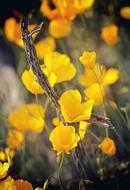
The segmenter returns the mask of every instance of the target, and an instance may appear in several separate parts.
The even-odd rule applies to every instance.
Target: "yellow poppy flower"
[[[60,19],[55,19],[50,21],[49,26],[49,34],[55,38],[61,38],[67,36],[71,31],[71,25],[72,25],[71,21],[64,18],[58,18]]]
[[[119,72],[118,70],[113,68],[107,69],[106,69],[98,64],[94,64],[96,65],[91,69],[87,68],[85,68],[85,70],[84,74],[81,75],[79,79],[80,80],[80,84],[83,86],[88,87],[95,83],[98,83],[104,86],[109,85],[111,85],[115,83],[119,78]]]
[[[0,190],[17,190],[15,187],[14,182],[14,178],[13,180],[10,176],[8,177],[4,180],[0,181]]]
[[[28,90],[33,94],[43,94],[44,92],[43,88],[42,88],[38,82],[37,83],[36,77],[33,73],[31,67],[29,70],[25,70],[22,75],[22,81],[25,86],[27,89]],[[44,68],[44,65],[42,66],[41,67],[42,70],[48,78],[50,84],[53,88],[53,84],[54,85],[56,81],[56,77],[54,73],[51,72],[50,74],[46,68]]]
[[[12,149],[18,149],[22,146],[24,139],[24,134],[21,132],[17,130],[12,130],[11,128],[8,132],[7,142],[8,146]]]
[[[46,55],[44,59],[44,63],[48,71],[54,73],[56,76],[56,83],[60,83],[61,82],[70,80],[75,76],[76,72],[76,70],[74,66],[71,62],[69,57],[67,55],[58,53],[59,52],[51,52]]]
[[[130,6],[125,6],[127,7],[122,7],[120,10],[120,16],[124,18],[129,20],[130,18]]]
[[[19,23],[15,20],[16,19],[12,17],[8,19],[7,19],[4,26],[4,32],[8,40],[14,43],[15,43],[22,48],[24,47],[23,40],[22,42],[21,34],[20,23]],[[36,27],[36,25],[34,24],[30,24],[29,27],[30,32],[32,29]],[[34,34],[34,38],[35,38],[37,34]]]
[[[57,127],[53,129],[50,135],[50,140],[52,143],[54,150],[56,150],[58,153],[59,154],[63,152],[70,153],[70,150],[76,147],[78,142],[80,139],[78,135],[78,134],[75,133],[75,128],[71,126],[57,126]]]
[[[84,92],[86,96],[86,98],[91,99],[95,100],[94,101],[94,105],[98,106],[103,103],[104,95],[104,90],[103,86],[98,83],[95,83],[93,84],[87,88]]]
[[[16,190],[33,190],[32,184],[25,180],[19,179],[15,181],[14,184],[16,188]]]
[[[87,101],[83,103],[81,103],[81,96],[79,92],[80,91],[74,90],[69,90],[65,92],[61,95],[61,96],[59,100],[59,103],[61,107],[61,111],[63,116],[65,120],[65,121],[70,122],[79,122],[84,120],[88,120],[90,118],[93,105],[94,101],[92,100]]]
[[[3,165],[1,161],[0,164],[0,179],[1,179],[5,177],[6,177],[9,167],[9,163],[8,162],[4,162]]]
[[[10,125],[16,129],[21,131],[24,132],[29,130],[34,132],[37,133],[41,133],[44,128],[44,111],[42,106],[38,104],[25,104],[27,105],[23,105],[16,110],[15,112],[11,112],[8,117],[8,121]]]
[[[38,58],[41,59],[43,59],[46,54],[51,52],[55,50],[56,48],[56,43],[54,38],[49,36],[50,37],[47,37],[42,40],[41,40],[35,44],[35,46]]]
[[[108,45],[113,46],[118,43],[119,39],[118,32],[118,27],[114,24],[110,24],[112,25],[105,26],[102,28],[101,33],[101,37]]]
[[[103,142],[98,145],[98,146],[102,151],[103,153],[108,155],[109,156],[114,156],[116,153],[116,148],[115,143],[111,138],[107,137],[103,139],[105,140],[101,141]]]
[[[79,59],[84,66],[91,69],[92,68],[93,68],[96,63],[96,52],[83,52],[82,56],[79,58]]]

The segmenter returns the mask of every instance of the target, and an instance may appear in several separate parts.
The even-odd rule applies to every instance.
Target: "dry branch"
[[[36,50],[34,46],[34,42],[32,36],[35,33],[40,31],[42,27],[43,23],[41,23],[38,27],[34,28],[31,32],[29,32],[28,27],[28,20],[24,18],[23,17],[21,24],[22,39],[24,44],[26,54],[29,66],[30,66],[37,80],[40,85],[44,90],[46,94],[54,105],[56,109],[58,117],[62,122],[65,125],[74,125],[74,127],[76,123],[71,123],[65,122],[65,121],[62,115],[59,103],[58,102],[59,98],[57,94],[53,88],[50,85],[46,76],[42,71],[40,65],[40,63],[37,57]],[[105,128],[114,129],[114,127],[108,118],[105,118],[92,114],[90,119],[85,122],[101,125]]]

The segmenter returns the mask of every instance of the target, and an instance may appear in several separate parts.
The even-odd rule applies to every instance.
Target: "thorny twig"
[[[40,63],[37,57],[36,50],[34,46],[34,42],[32,36],[35,32],[39,32],[41,30],[43,23],[43,21],[38,27],[34,28],[31,32],[29,32],[28,27],[28,20],[24,18],[23,18],[21,23],[22,39],[24,43],[26,55],[27,57],[28,63],[37,79],[37,80],[42,88],[46,91],[45,92],[50,99],[54,105],[56,109],[58,117],[62,122],[65,125],[74,125],[75,127],[75,123],[71,123],[65,122],[65,121],[62,115],[60,106],[58,101],[59,99],[58,95],[57,94],[53,88],[50,85],[46,76],[42,71],[40,65]],[[115,129],[114,127],[109,119],[110,118],[105,118],[98,116],[94,114],[91,114],[91,118],[87,120],[85,120],[86,122],[103,126],[104,128]]]

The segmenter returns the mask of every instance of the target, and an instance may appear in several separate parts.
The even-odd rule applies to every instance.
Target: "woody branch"
[[[32,70],[37,80],[40,85],[44,90],[46,94],[54,105],[56,109],[58,117],[62,122],[65,125],[74,125],[75,127],[75,123],[69,123],[65,121],[62,115],[60,106],[58,101],[59,99],[58,95],[57,94],[53,88],[50,85],[46,76],[42,71],[40,65],[40,63],[37,57],[36,48],[35,50],[34,42],[32,36],[35,33],[40,31],[42,27],[43,23],[41,23],[38,27],[34,28],[31,32],[29,32],[28,27],[28,20],[25,18],[23,18],[21,24],[22,39],[23,41],[26,54],[28,63]],[[85,121],[91,123],[95,124],[95,123],[106,128],[113,129],[114,129],[114,126],[113,126],[108,118],[104,118],[96,115],[92,113],[90,119],[89,119]]]

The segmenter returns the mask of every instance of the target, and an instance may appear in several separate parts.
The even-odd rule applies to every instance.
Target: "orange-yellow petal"
[[[50,140],[52,143],[54,150],[55,150],[59,153],[64,152],[69,153],[69,152],[71,149],[76,147],[79,140],[80,140],[79,136],[75,133],[75,128],[71,126],[57,126],[57,127],[53,129],[50,135]]]
[[[74,66],[71,62],[69,57],[65,54],[62,54],[58,52],[51,52],[46,55],[44,59],[44,63],[49,72],[53,72],[56,76],[56,83],[60,83],[61,82],[70,80],[75,76],[76,72],[76,70]]]
[[[37,83],[36,77],[33,73],[31,67],[29,70],[25,70],[22,75],[22,81],[25,86],[27,89],[28,90],[33,94],[43,94],[44,92],[43,88],[42,88],[38,82]],[[43,66],[45,65],[41,66],[41,68],[44,73],[47,76],[51,86],[53,86],[54,85],[56,81],[56,77],[54,73],[50,72],[48,72],[48,70]]]
[[[103,85],[102,87],[99,83],[95,83],[93,84],[84,91],[85,95],[87,99],[93,99],[94,101],[94,105],[98,106],[102,104],[104,99],[104,90]]]
[[[61,38],[67,36],[71,31],[71,25],[72,25],[71,21],[68,20],[63,18],[58,18],[60,19],[57,19],[50,21],[49,26],[49,34],[53,36],[55,38]]]
[[[61,111],[64,118],[67,122],[76,122],[89,119],[90,118],[93,105],[93,100],[90,100],[81,104],[81,96],[79,92],[80,91],[74,90],[69,90],[65,92],[64,92],[61,96],[59,100],[59,103],[61,107]]]
[[[37,104],[27,104],[19,107],[15,112],[11,112],[8,117],[8,121],[11,126],[20,131],[24,132],[29,131],[29,130],[34,132],[39,133],[44,129],[44,110],[41,105]]]
[[[96,52],[83,52],[82,56],[79,58],[79,59],[84,66],[88,68],[92,69],[96,63]]]
[[[104,26],[102,29],[101,34],[101,38],[109,45],[113,46],[118,43],[119,39],[118,32],[118,27],[114,24],[110,24],[112,25]]]
[[[123,7],[120,9],[120,13],[121,17],[125,18],[126,19],[130,20],[130,6],[125,6],[127,7]]]
[[[79,79],[81,84],[82,85],[86,87],[88,87],[92,85],[94,83],[98,83],[102,84],[102,77],[104,72],[104,68],[102,68],[99,64],[95,64],[93,68],[93,69],[86,68],[84,74],[81,75]]]
[[[116,153],[116,148],[115,143],[111,138],[107,137],[103,139],[102,144],[101,142],[98,146],[102,151],[103,153],[108,155],[109,156],[114,156]]]
[[[33,190],[33,188],[31,184],[32,183],[30,183],[27,181],[20,179],[19,179],[15,181],[14,184],[17,190]]]
[[[41,59],[43,59],[47,53],[49,53],[55,50],[56,48],[56,43],[54,38],[49,36],[50,37],[47,37],[42,40],[41,40],[35,44],[35,46],[38,58]]]
[[[116,82],[119,78],[119,70],[112,68],[108,69],[105,73],[104,71],[103,80],[103,85],[110,85]]]

